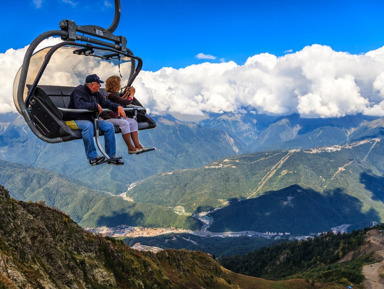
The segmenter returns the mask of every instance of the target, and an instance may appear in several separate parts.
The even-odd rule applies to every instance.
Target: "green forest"
[[[359,284],[365,279],[361,272],[363,265],[371,262],[371,255],[364,255],[360,254],[358,248],[365,243],[367,229],[364,230],[356,230],[348,234],[336,234],[329,232],[322,235],[300,241],[294,241],[278,244],[272,247],[265,247],[247,254],[220,258],[220,261],[223,266],[235,272],[247,275],[273,280],[277,280],[297,278],[301,278],[318,282],[334,282],[348,285],[355,284]],[[338,262],[350,252],[354,251],[352,260],[343,262]]]

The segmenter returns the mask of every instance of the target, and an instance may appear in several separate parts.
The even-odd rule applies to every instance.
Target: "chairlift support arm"
[[[69,20],[64,20],[60,21],[59,25],[62,30],[67,32],[68,34],[61,39],[71,41],[79,41],[90,42],[96,44],[103,45],[120,50],[126,53],[127,49],[126,46],[127,42],[125,37],[121,36],[115,36],[113,33],[116,29],[119,23],[121,11],[120,0],[115,0],[115,13],[113,21],[109,28],[106,29],[99,26],[93,25],[88,25],[82,26],[76,25],[75,21]],[[113,44],[99,40],[90,38],[82,35],[78,35],[77,33],[81,33],[114,42],[116,44]]]

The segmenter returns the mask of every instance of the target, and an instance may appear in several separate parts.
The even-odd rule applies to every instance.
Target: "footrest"
[[[113,157],[115,158],[111,158],[107,160],[108,164],[117,165],[124,165],[124,162],[122,161],[121,160],[122,157]]]

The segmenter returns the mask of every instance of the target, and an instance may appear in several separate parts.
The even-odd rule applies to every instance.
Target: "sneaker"
[[[90,160],[89,159],[89,164],[92,166],[97,165],[101,163],[105,160],[105,157],[103,156],[99,157],[98,157],[94,159]]]

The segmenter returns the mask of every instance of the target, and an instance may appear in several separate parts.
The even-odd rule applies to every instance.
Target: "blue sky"
[[[213,56],[210,62],[228,61],[232,60],[239,64],[244,63],[248,57],[265,52],[280,56],[290,51],[299,51],[305,46],[315,44],[328,45],[334,50],[358,54],[379,48],[384,45],[384,2],[377,0],[355,0],[343,1],[331,0],[313,1],[303,0],[281,1],[277,0],[263,1],[239,0],[235,1],[201,0],[121,0],[122,13],[120,24],[115,34],[127,36],[128,45],[135,54],[143,58],[145,70],[155,71],[166,66],[178,68],[207,61],[195,57],[200,53]],[[58,22],[63,19],[72,19],[79,25],[93,24],[105,27],[110,26],[113,16],[113,0],[24,0],[20,1],[4,1],[0,12],[2,40],[0,44],[0,54],[11,48],[18,49],[27,45],[38,35],[44,31],[58,29]]]

